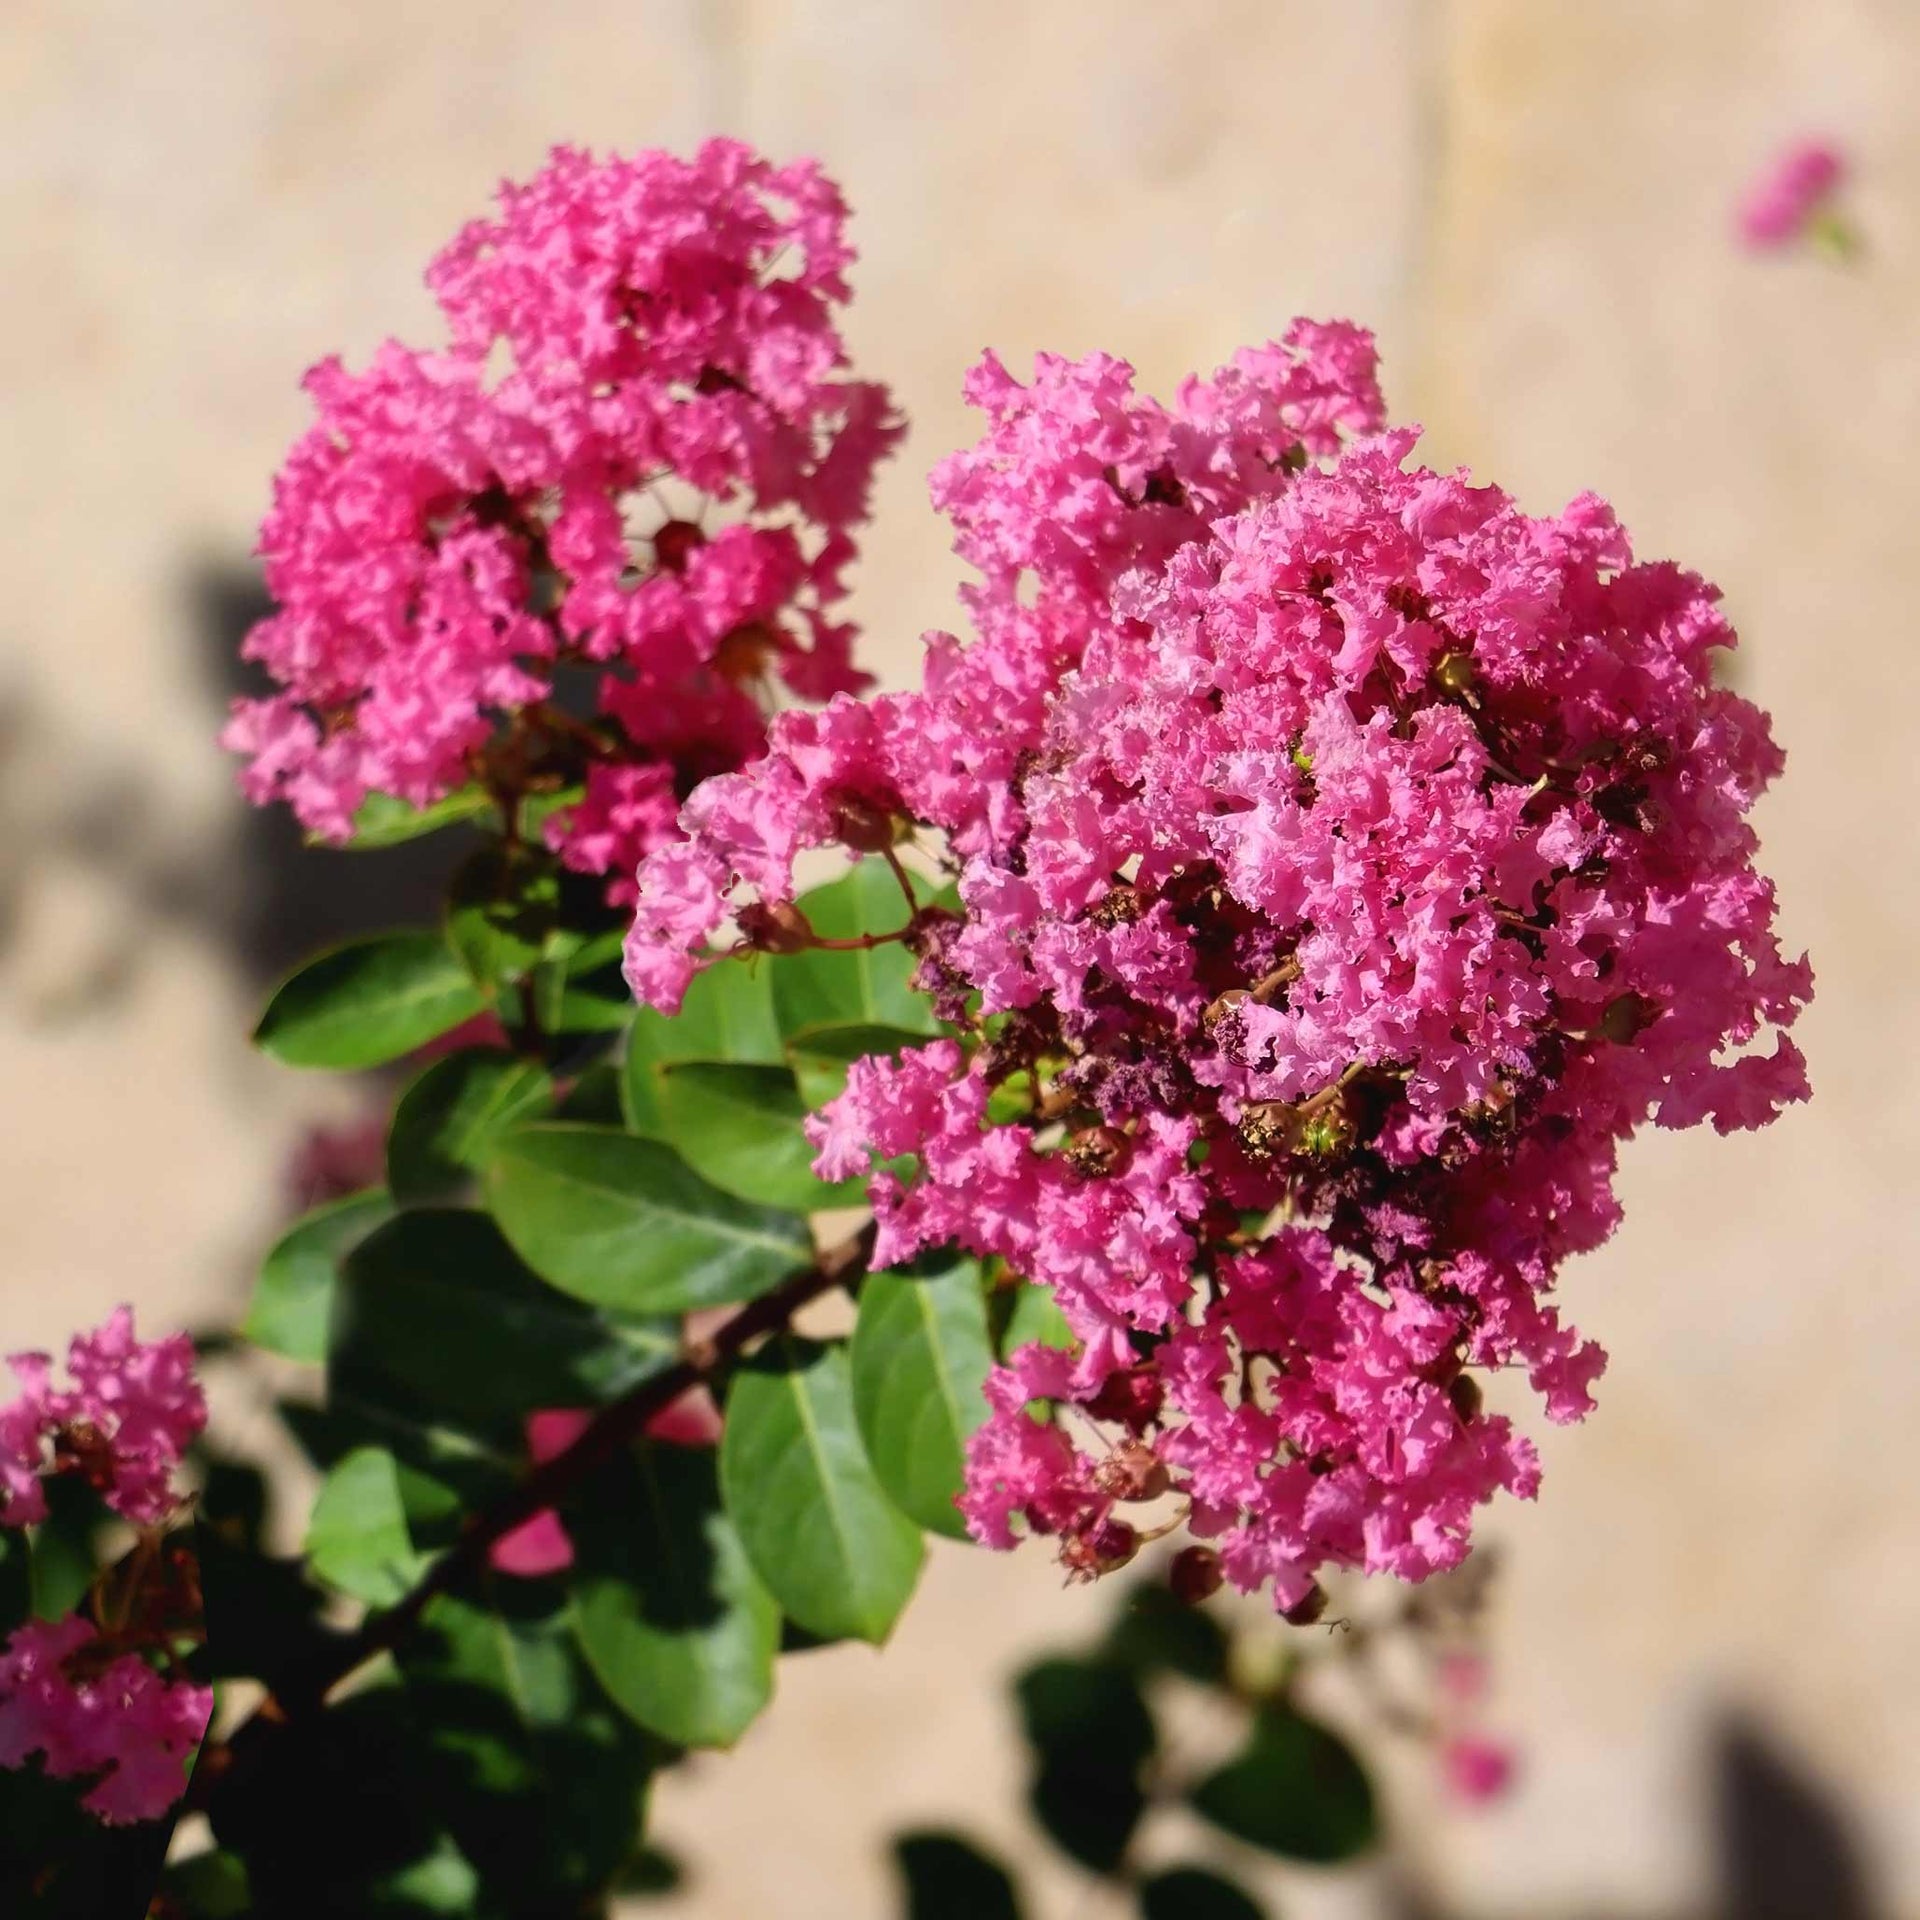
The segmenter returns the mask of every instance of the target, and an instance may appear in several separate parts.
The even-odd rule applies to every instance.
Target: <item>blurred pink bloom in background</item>
[[[1796,140],[1776,154],[1750,184],[1739,205],[1736,222],[1743,242],[1752,249],[1768,249],[1783,246],[1802,237],[1816,218],[1826,211],[1847,174],[1846,160],[1836,147],[1820,139]]]

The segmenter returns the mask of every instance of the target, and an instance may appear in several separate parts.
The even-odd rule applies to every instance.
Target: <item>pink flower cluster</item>
[[[193,1348],[184,1333],[146,1344],[135,1339],[131,1308],[122,1306],[95,1331],[74,1336],[68,1351],[69,1388],[55,1387],[50,1356],[32,1352],[11,1357],[23,1391],[0,1411],[0,1524],[28,1527],[48,1517],[43,1477],[68,1470],[84,1474],[111,1509],[144,1528],[162,1524],[179,1508],[171,1481],[186,1449],[206,1422],[206,1401],[193,1376]],[[109,1823],[154,1818],[172,1804],[184,1787],[186,1763],[204,1731],[213,1701],[210,1689],[165,1677],[136,1652],[123,1650],[79,1614],[56,1621],[26,1623],[0,1648],[0,1767],[17,1767],[36,1752],[54,1777],[101,1776],[82,1803]]]
[[[774,676],[798,697],[817,700],[864,684],[850,663],[851,627],[833,617],[876,463],[901,432],[884,387],[847,378],[835,311],[847,298],[843,200],[811,161],[777,169],[735,141],[712,140],[688,162],[660,152],[603,161],[563,147],[529,183],[502,188],[497,215],[468,225],[428,271],[452,340],[436,353],[386,343],[363,373],[323,361],[305,382],[320,416],[282,468],[260,544],[277,609],[246,642],[282,691],[237,703],[224,743],[249,757],[242,786],[257,804],[284,798],[315,834],[344,840],[369,792],[426,806],[478,776],[499,788],[585,784],[579,804],[547,820],[549,843],[576,870],[610,874],[621,898],[638,857],[671,832],[680,794],[758,750]],[[555,698],[555,671],[570,666],[597,676],[598,716],[584,723]]]
[[[109,1507],[139,1525],[163,1522],[177,1506],[171,1479],[188,1446],[206,1423],[206,1402],[193,1374],[194,1350],[185,1333],[144,1344],[135,1339],[132,1309],[122,1305],[95,1331],[74,1336],[68,1351],[69,1388],[55,1387],[50,1356],[38,1353],[15,1354],[9,1361],[23,1391],[0,1411],[0,1524],[24,1527],[47,1517],[42,1476],[61,1471],[80,1471],[97,1488]]]
[[[15,1768],[37,1753],[53,1778],[98,1777],[81,1804],[109,1825],[152,1819],[164,1813],[184,1791],[187,1766],[206,1728],[213,1704],[212,1688],[168,1679],[133,1653],[104,1656],[95,1627],[78,1615],[51,1622],[31,1622],[16,1630],[0,1651],[0,1767]]]
[[[1713,654],[1734,641],[1711,586],[1668,563],[1636,563],[1609,509],[1590,495],[1542,520],[1496,489],[1411,465],[1415,435],[1383,429],[1370,340],[1352,327],[1297,324],[1286,339],[1158,406],[1115,360],[1045,361],[1025,388],[989,359],[969,387],[991,422],[982,443],[937,470],[933,489],[982,579],[966,595],[976,639],[932,636],[923,690],[781,717],[762,763],[699,788],[681,814],[689,836],[643,865],[627,970],[640,997],[670,1010],[729,913],[747,946],[805,943],[791,906],[793,855],[807,845],[875,846],[875,821],[938,828],[957,876],[962,912],[921,911],[907,929],[924,985],[960,1036],[856,1064],[843,1095],[808,1123],[829,1180],[905,1153],[915,1171],[872,1176],[882,1265],[953,1241],[1050,1288],[1079,1343],[1072,1353],[1028,1346],[992,1378],[961,1506],[982,1541],[1057,1534],[1070,1569],[1095,1574],[1130,1558],[1139,1534],[1115,1507],[1172,1490],[1231,1581],[1308,1609],[1323,1565],[1422,1577],[1464,1556],[1476,1508],[1498,1490],[1534,1494],[1535,1448],[1482,1403],[1474,1371],[1522,1370],[1556,1421],[1582,1416],[1605,1356],[1561,1322],[1549,1298],[1561,1262],[1611,1233],[1617,1143],[1642,1123],[1754,1127],[1808,1091],[1787,1027],[1812,989],[1807,964],[1781,958],[1746,811],[1782,763],[1761,712],[1714,683]]]

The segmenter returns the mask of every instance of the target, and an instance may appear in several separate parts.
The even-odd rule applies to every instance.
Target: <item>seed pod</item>
[[[1322,1619],[1328,1604],[1328,1594],[1316,1581],[1307,1594],[1291,1606],[1281,1610],[1281,1616],[1288,1624],[1296,1626],[1309,1626]]]
[[[1601,1017],[1598,1029],[1608,1041],[1618,1045],[1628,1044],[1658,1016],[1660,1009],[1655,1002],[1637,993],[1630,992],[1619,996],[1608,1004]]]
[[[840,841],[852,850],[864,853],[882,852],[896,844],[898,837],[898,822],[892,811],[860,796],[844,795],[836,801],[834,811],[835,832]]]
[[[1156,1499],[1166,1492],[1170,1483],[1167,1468],[1151,1448],[1136,1439],[1123,1443],[1094,1467],[1093,1477],[1096,1485],[1111,1498],[1125,1502],[1141,1502]]]
[[[1188,1606],[1198,1605],[1220,1589],[1224,1578],[1219,1554],[1206,1546],[1190,1545],[1175,1555],[1168,1569],[1169,1586],[1176,1599]]]

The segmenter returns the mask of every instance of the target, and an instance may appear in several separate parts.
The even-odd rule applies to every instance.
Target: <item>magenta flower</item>
[[[1812,989],[1807,963],[1781,955],[1746,813],[1783,761],[1762,713],[1715,682],[1714,653],[1735,641],[1711,586],[1671,564],[1638,562],[1607,506],[1589,495],[1542,520],[1496,489],[1413,465],[1414,433],[1384,430],[1370,338],[1352,326],[1306,323],[1164,405],[1136,393],[1123,362],[1041,358],[1025,387],[989,356],[967,387],[990,421],[982,443],[936,468],[932,489],[981,579],[963,593],[975,637],[932,636],[922,690],[776,718],[764,760],[699,787],[680,814],[688,837],[642,865],[627,971],[640,997],[671,1010],[729,915],[750,946],[785,941],[798,851],[871,845],[876,818],[935,831],[957,876],[961,910],[915,917],[920,982],[960,1035],[855,1066],[842,1095],[807,1123],[826,1179],[911,1155],[870,1180],[881,1266],[952,1242],[1048,1287],[1079,1342],[1071,1355],[1029,1348],[992,1379],[961,1506],[982,1541],[1053,1534],[1071,1571],[1095,1574],[1124,1559],[1114,1505],[1169,1484],[1230,1581],[1300,1610],[1328,1565],[1421,1578],[1465,1556],[1477,1507],[1500,1490],[1531,1498],[1540,1476],[1532,1442],[1481,1404],[1475,1369],[1523,1371],[1556,1422],[1583,1416],[1605,1355],[1561,1321],[1551,1295],[1562,1263],[1613,1231],[1617,1145],[1640,1125],[1756,1127],[1808,1092],[1801,1057],[1785,1033]],[[1073,1420],[1034,1421],[1034,1401],[1073,1410]]]
[[[1517,1769],[1513,1752],[1505,1745],[1478,1735],[1460,1735],[1445,1740],[1440,1750],[1441,1778],[1450,1796],[1463,1804],[1479,1807],[1503,1796],[1511,1788]]]
[[[37,1753],[50,1777],[98,1777],[81,1804],[109,1825],[159,1818],[184,1792],[187,1766],[206,1729],[213,1701],[211,1688],[168,1679],[133,1653],[96,1661],[97,1629],[77,1615],[50,1622],[30,1622],[16,1630],[0,1651],[0,1767],[15,1768]]]
[[[1751,249],[1777,248],[1801,237],[1816,218],[1828,209],[1847,172],[1844,157],[1834,145],[1816,139],[1795,142],[1778,153],[1751,183],[1739,205],[1736,216],[1740,236]]]
[[[14,1355],[9,1362],[23,1390],[0,1414],[0,1524],[24,1526],[47,1517],[41,1478],[49,1472],[80,1471],[97,1487],[109,1507],[137,1524],[154,1525],[166,1519],[178,1504],[171,1479],[189,1444],[206,1424],[206,1402],[193,1374],[194,1350],[185,1333],[142,1344],[134,1338],[132,1308],[122,1305],[95,1331],[73,1337],[67,1364],[74,1385],[64,1391],[53,1386],[50,1356],[34,1353]]]
[[[453,338],[445,350],[422,353],[389,341],[358,374],[329,359],[306,378],[320,417],[282,467],[260,543],[278,609],[245,644],[282,690],[237,704],[224,743],[249,757],[241,785],[256,804],[284,798],[316,835],[343,841],[370,792],[425,806],[489,771],[488,752],[505,751],[514,779],[583,785],[583,799],[546,820],[545,837],[569,867],[608,875],[619,899],[640,856],[671,834],[679,794],[757,752],[775,685],[811,700],[865,684],[849,659],[853,629],[835,616],[875,466],[902,431],[883,387],[847,378],[836,313],[847,297],[843,201],[811,161],[776,168],[734,141],[712,140],[688,162],[660,152],[604,161],[561,148],[529,183],[502,187],[497,215],[468,225],[427,273]],[[549,701],[557,667],[597,669],[602,712],[586,724]]]

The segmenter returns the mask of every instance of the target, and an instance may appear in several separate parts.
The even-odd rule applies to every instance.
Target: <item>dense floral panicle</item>
[[[16,1630],[0,1651],[0,1767],[17,1768],[37,1754],[50,1777],[67,1779],[97,1776],[81,1804],[110,1825],[153,1819],[165,1813],[184,1792],[187,1766],[206,1729],[213,1702],[212,1688],[167,1678],[130,1652],[98,1659],[98,1632],[89,1621],[73,1614],[57,1621],[32,1621]]]
[[[790,937],[793,859],[811,845],[870,846],[876,818],[939,830],[962,910],[923,910],[907,935],[953,1038],[855,1064],[843,1094],[807,1123],[827,1178],[910,1155],[871,1180],[882,1264],[957,1242],[1050,1289],[1079,1344],[1071,1354],[1030,1347],[994,1377],[962,1504],[978,1537],[1004,1546],[1022,1529],[1058,1535],[1071,1572],[1099,1573],[1132,1551],[1114,1504],[1170,1485],[1229,1580],[1302,1610],[1327,1565],[1422,1577],[1461,1559],[1482,1502],[1538,1486],[1535,1450],[1507,1417],[1483,1411],[1475,1371],[1523,1370],[1555,1421],[1581,1417],[1605,1356],[1561,1323],[1549,1297],[1560,1263],[1612,1231],[1616,1146],[1640,1124],[1757,1126],[1807,1089],[1787,1028],[1812,989],[1807,965],[1781,956],[1746,814],[1782,761],[1759,711],[1714,683],[1713,653],[1734,641],[1711,587],[1673,565],[1640,563],[1602,501],[1529,517],[1502,491],[1415,466],[1413,433],[1381,430],[1370,345],[1353,330],[1301,328],[1165,409],[1137,396],[1122,363],[1044,361],[1027,388],[989,359],[969,387],[990,418],[981,445],[941,466],[934,488],[977,567],[971,643],[935,636],[923,690],[781,717],[764,760],[697,790],[680,816],[690,838],[643,865],[628,971],[641,996],[670,1008],[730,915],[747,948]]]
[[[778,169],[733,141],[713,140],[688,161],[657,152],[606,160],[562,148],[530,182],[502,188],[497,214],[467,227],[428,272],[452,335],[446,350],[422,353],[389,341],[358,374],[330,359],[307,376],[318,418],[282,467],[260,544],[277,609],[245,643],[281,691],[237,704],[225,743],[250,759],[241,781],[256,803],[285,799],[314,833],[343,840],[369,792],[425,806],[474,777],[586,786],[580,805],[550,817],[545,833],[570,867],[612,875],[620,899],[642,854],[672,835],[678,800],[698,781],[757,752],[775,683],[808,700],[858,688],[849,626],[832,618],[876,464],[901,431],[884,388],[847,378],[836,310],[847,300],[843,202],[811,162]],[[555,671],[571,665],[599,673],[599,714],[583,722],[555,697]]]
[[[29,1525],[47,1517],[41,1479],[50,1472],[79,1471],[93,1483],[111,1508],[139,1525],[163,1521],[179,1505],[171,1480],[186,1450],[207,1420],[204,1395],[193,1376],[194,1350],[185,1333],[142,1344],[135,1338],[132,1309],[122,1305],[98,1329],[75,1336],[68,1351],[69,1388],[56,1387],[48,1355],[18,1354],[9,1361],[22,1390],[0,1413],[0,1524]]]

